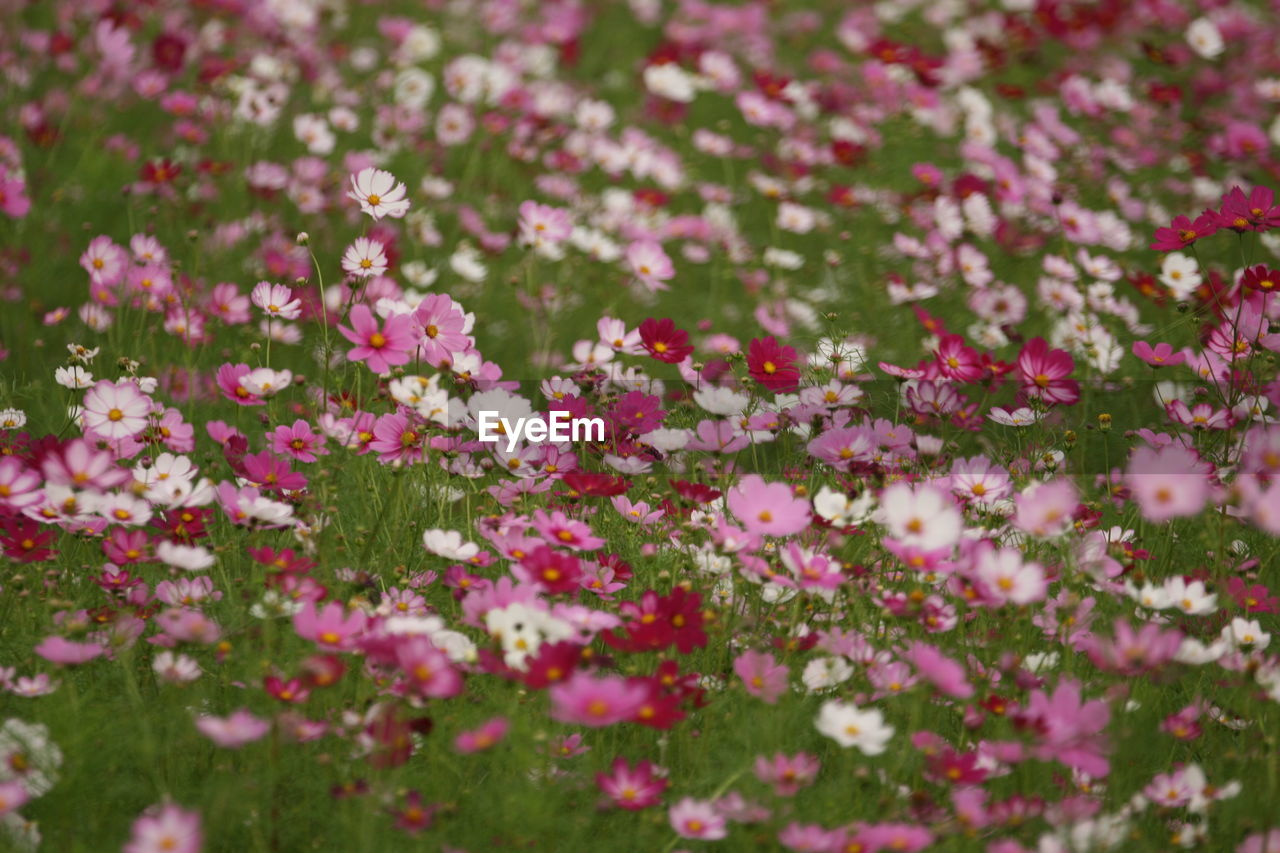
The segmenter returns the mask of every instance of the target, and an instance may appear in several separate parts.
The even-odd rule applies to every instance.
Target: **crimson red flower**
[[[526,686],[536,689],[544,689],[569,678],[582,661],[582,646],[570,641],[561,641],[553,643],[544,643],[538,647],[537,655],[526,658],[526,670],[519,675]]]
[[[631,721],[652,728],[664,730],[670,729],[674,724],[684,719],[686,715],[680,708],[680,696],[667,694],[659,680],[654,678],[637,677],[629,679],[630,683],[643,685],[648,692],[647,696],[630,720]]]
[[[163,184],[171,182],[178,177],[181,172],[181,167],[167,159],[149,161],[140,168],[140,177],[143,182],[153,184]]]
[[[621,613],[632,620],[623,626],[624,635],[620,636],[611,630],[601,634],[607,644],[622,651],[631,652],[658,651],[674,644],[683,655],[706,645],[707,637],[702,628],[701,594],[688,592],[682,587],[676,587],[669,596],[659,596],[655,590],[647,590],[639,603],[627,602],[620,606]]]
[[[1280,270],[1269,269],[1265,264],[1260,264],[1253,267],[1246,269],[1241,279],[1242,286],[1248,289],[1255,290],[1266,293],[1280,292]]]
[[[688,343],[688,333],[676,327],[673,321],[668,318],[660,319],[648,318],[640,324],[639,329],[642,344],[653,358],[662,362],[675,364],[682,361],[693,352],[693,346]]]
[[[929,758],[928,776],[937,782],[959,785],[973,785],[982,784],[988,773],[977,764],[978,757],[976,753],[958,753],[948,747],[944,751]]]
[[[796,365],[798,354],[793,348],[780,344],[772,335],[761,339],[753,339],[749,345],[747,361],[750,376],[770,391],[792,391],[799,385],[800,373]]]
[[[0,545],[8,557],[24,563],[48,560],[57,554],[55,550],[45,547],[57,536],[58,530],[44,528],[34,521],[12,517],[4,520],[0,533]]]
[[[701,504],[709,503],[722,496],[722,492],[704,484],[678,480],[670,480],[670,484],[680,496],[686,500]]]
[[[629,483],[625,477],[578,471],[572,471],[564,475],[560,481],[568,488],[568,497],[582,497],[586,496],[609,497],[623,494],[629,489]]]

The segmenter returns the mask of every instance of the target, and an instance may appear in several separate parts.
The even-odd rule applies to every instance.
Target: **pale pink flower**
[[[270,723],[255,716],[246,709],[239,709],[226,718],[207,715],[198,717],[195,724],[199,731],[219,746],[231,749],[236,749],[248,743],[261,739],[270,729]]]

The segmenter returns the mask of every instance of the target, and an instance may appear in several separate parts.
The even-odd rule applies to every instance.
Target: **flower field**
[[[637,851],[1280,852],[1280,345],[1280,6],[1273,0],[749,0],[0,0],[0,849],[68,851]]]

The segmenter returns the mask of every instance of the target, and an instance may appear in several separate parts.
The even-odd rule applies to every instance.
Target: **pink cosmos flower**
[[[461,692],[463,685],[462,676],[453,666],[447,655],[434,646],[428,636],[414,635],[398,643],[395,650],[396,663],[406,677],[406,688],[418,695],[433,698],[449,698]]]
[[[1018,718],[1028,724],[1040,739],[1035,753],[1043,760],[1055,760],[1095,777],[1105,777],[1109,772],[1109,763],[1104,754],[1105,743],[1102,733],[1110,719],[1110,707],[1102,700],[1082,701],[1080,683],[1065,677],[1051,695],[1037,689],[1031,696],[1024,712]]]
[[[657,242],[650,240],[640,240],[629,244],[625,254],[625,258],[631,270],[638,280],[651,291],[666,290],[670,288],[664,283],[674,277],[675,271],[671,260]]]
[[[129,256],[124,248],[114,243],[109,237],[101,236],[94,238],[79,259],[80,264],[90,276],[92,282],[96,285],[106,288],[114,287],[121,281],[129,263]]]
[[[265,313],[268,317],[286,320],[294,320],[301,316],[301,299],[294,297],[291,289],[287,286],[264,281],[260,281],[254,288],[251,294],[251,302]]]
[[[44,498],[44,492],[41,487],[42,481],[39,473],[31,469],[17,456],[2,456],[0,460],[0,509],[15,513],[40,503]]]
[[[772,654],[748,649],[734,660],[734,672],[741,678],[748,693],[759,698],[767,704],[775,704],[780,696],[787,691],[789,670],[787,666],[778,663]]]
[[[854,463],[870,461],[878,450],[872,430],[864,426],[847,426],[827,430],[807,444],[807,449],[810,454],[832,466],[845,468]]]
[[[235,364],[225,363],[219,367],[216,376],[216,381],[219,389],[224,397],[242,406],[259,406],[266,405],[266,401],[259,395],[255,394],[243,385],[241,380],[249,376],[253,369],[247,364]]]
[[[1075,381],[1067,378],[1074,369],[1074,359],[1065,350],[1051,349],[1043,339],[1038,337],[1025,344],[1016,361],[1021,383],[1021,390],[1026,396],[1042,400],[1046,403],[1072,405],[1079,399],[1079,386]]]
[[[255,716],[246,709],[239,709],[226,718],[209,715],[198,716],[195,724],[199,731],[222,748],[235,749],[262,738],[270,729],[270,723]]]
[[[104,649],[99,643],[81,643],[70,641],[55,635],[47,638],[34,648],[35,653],[53,663],[65,665],[76,665],[87,662],[104,654]]]
[[[412,316],[419,333],[419,345],[423,360],[434,366],[450,363],[459,355],[466,352],[471,348],[473,341],[469,334],[475,318],[463,310],[462,306],[455,302],[447,294],[427,294],[419,303]]]
[[[132,437],[146,428],[148,416],[152,409],[152,401],[140,389],[137,384],[129,380],[114,382],[105,379],[98,382],[86,392],[83,404],[83,417],[86,430],[109,440],[116,440]]]
[[[424,454],[424,435],[420,423],[411,422],[407,415],[396,413],[381,416],[373,423],[373,438],[367,443],[370,451],[376,453],[380,462],[387,465],[396,462],[410,464],[422,461]]]
[[[605,540],[593,534],[590,527],[586,523],[568,518],[563,512],[555,511],[549,514],[542,510],[536,510],[532,518],[534,527],[542,537],[554,546],[568,548],[575,551],[599,549],[606,544]]]
[[[856,836],[855,844],[869,850],[903,851],[901,853],[918,853],[933,844],[934,836],[928,829],[917,825],[896,823],[872,824],[861,829]]]
[[[808,526],[810,519],[810,507],[807,501],[795,496],[790,486],[784,483],[767,483],[758,475],[752,474],[743,478],[726,496],[729,509],[742,521],[748,532],[755,535],[786,536],[799,532]]]
[[[655,768],[649,761],[641,760],[633,768],[626,759],[620,756],[613,761],[609,773],[597,773],[595,779],[600,790],[609,797],[613,805],[619,808],[635,811],[644,809],[657,804],[669,783],[667,779],[655,774]]]
[[[0,783],[0,818],[19,809],[30,800],[30,793],[22,780],[16,779]]]
[[[1100,670],[1131,676],[1143,674],[1159,668],[1174,659],[1181,645],[1184,636],[1181,631],[1172,628],[1166,631],[1157,623],[1146,623],[1136,631],[1126,620],[1118,618],[1114,624],[1114,638],[1109,640],[1096,633],[1087,633],[1079,646]]]
[[[521,243],[535,247],[550,244],[560,243],[569,238],[573,229],[568,210],[540,204],[531,200],[526,200],[519,205],[519,231]]]
[[[223,282],[214,286],[210,294],[207,310],[224,325],[234,325],[246,323],[250,318],[250,299],[242,294],[234,283]]]
[[[930,551],[952,547],[960,538],[963,528],[963,518],[952,497],[934,486],[924,484],[913,486],[907,483],[899,482],[891,485],[882,492],[877,517],[888,529],[891,536],[903,545]]]
[[[998,549],[988,546],[980,549],[972,575],[988,601],[997,606],[1008,603],[1024,605],[1043,600],[1048,589],[1044,569],[1037,563],[1023,560],[1023,555],[1017,548],[1007,547]]]
[[[339,332],[356,346],[346,354],[350,361],[363,361],[374,372],[380,374],[388,372],[391,367],[408,363],[417,344],[417,340],[413,332],[413,318],[406,314],[393,315],[380,327],[371,310],[365,304],[358,304],[351,309],[350,316],[352,327],[338,325]]]
[[[342,603],[331,601],[321,609],[317,604],[306,604],[292,616],[294,629],[300,637],[314,641],[321,647],[336,650],[347,650],[353,647],[356,640],[366,627],[367,617],[360,610],[353,610],[348,616]]]
[[[965,699],[973,695],[974,689],[967,679],[965,670],[963,666],[940,652],[935,646],[921,642],[914,642],[904,654],[903,658],[914,666],[922,677],[931,683],[941,692],[954,698]]]
[[[330,452],[324,447],[325,435],[314,432],[308,422],[298,418],[291,426],[281,425],[268,435],[268,445],[274,453],[289,456],[300,462],[316,462],[318,455],[326,455]]]
[[[1186,355],[1181,352],[1175,353],[1171,345],[1165,342],[1159,342],[1153,347],[1145,341],[1135,341],[1132,347],[1133,354],[1151,366],[1156,367],[1176,366],[1186,362]]]
[[[1144,517],[1149,521],[1160,522],[1173,518],[1195,515],[1204,507],[1210,492],[1209,474],[1213,467],[1200,459],[1194,450],[1176,444],[1157,449],[1147,446],[1136,448],[1129,459],[1125,480]]]
[[[721,839],[727,836],[727,821],[715,808],[711,802],[685,797],[670,808],[668,816],[671,827],[679,837],[711,841]]]
[[[757,756],[754,766],[754,774],[761,782],[773,786],[774,792],[777,796],[788,797],[793,796],[801,789],[810,785],[815,781],[821,766],[817,758],[809,753],[800,753],[789,756],[780,752],[771,757]]]
[[[164,611],[154,618],[156,622],[164,633],[164,645],[171,645],[176,642],[187,642],[208,645],[218,642],[222,635],[218,624],[200,611],[184,608],[174,608]]]
[[[505,736],[510,726],[509,720],[500,716],[489,719],[476,729],[460,733],[454,741],[455,750],[464,754],[472,753],[489,749],[501,741]]]
[[[633,717],[647,699],[649,691],[645,683],[634,683],[620,676],[597,677],[578,671],[567,681],[553,686],[548,690],[552,704],[551,716],[560,722],[597,727],[608,726]]]
[[[203,837],[199,812],[185,810],[175,804],[166,804],[149,809],[132,824],[130,840],[124,846],[123,853],[199,853],[203,845]]]
[[[1079,494],[1073,482],[1068,478],[1062,477],[1049,482],[1033,484],[1015,497],[1015,513],[1012,521],[1014,526],[1034,537],[1044,539],[1059,536],[1071,527],[1074,513],[1079,502]]]
[[[1254,833],[1246,838],[1236,849],[1236,853],[1271,853],[1280,849],[1280,827],[1264,832]]]
[[[365,237],[359,237],[348,247],[342,259],[342,269],[349,275],[359,278],[366,278],[383,275],[388,270],[388,260],[382,243]]]
[[[984,456],[965,459],[957,459],[953,462],[950,472],[950,486],[954,494],[983,504],[992,503],[1006,497],[1012,490],[1012,482],[1008,471],[994,463]]]

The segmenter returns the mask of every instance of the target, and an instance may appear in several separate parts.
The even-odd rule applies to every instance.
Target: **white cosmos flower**
[[[251,371],[240,378],[240,385],[251,394],[262,397],[273,395],[290,384],[293,377],[291,371],[287,370],[276,371],[269,368],[258,368]]]
[[[10,718],[0,728],[0,781],[5,782],[16,779],[22,782],[33,797],[39,797],[48,791],[58,780],[58,769],[62,762],[62,754],[59,748],[49,740],[49,729],[42,723],[28,723],[20,719]]]
[[[875,506],[874,495],[868,490],[854,498],[824,485],[813,499],[815,513],[825,520],[839,527],[846,527],[863,523],[870,518]]]
[[[438,529],[430,529],[423,532],[423,545],[429,552],[452,560],[467,561],[476,556],[480,549],[475,543],[464,541],[462,535],[458,531]]]
[[[1186,38],[1189,45],[1200,57],[1207,59],[1214,59],[1223,52],[1225,45],[1221,33],[1212,21],[1202,17],[1192,22],[1186,31]]]
[[[1237,617],[1232,619],[1230,624],[1222,629],[1221,635],[1223,640],[1235,647],[1247,646],[1253,649],[1265,649],[1269,644],[1271,638],[1270,634],[1263,631],[1258,620],[1248,620]]]
[[[718,387],[707,387],[693,392],[693,399],[701,408],[711,414],[723,416],[734,416],[742,413],[750,402],[750,397],[728,388]]]
[[[156,554],[159,560],[168,565],[181,569],[194,572],[206,570],[214,565],[215,559],[212,553],[200,546],[187,546],[166,541],[162,541],[157,547]]]
[[[843,657],[823,657],[810,660],[806,665],[802,673],[802,681],[811,693],[827,689],[848,680],[853,674],[853,667]]]
[[[873,756],[883,753],[894,733],[894,728],[884,722],[883,714],[877,709],[860,709],[855,705],[837,700],[827,700],[821,707],[816,720],[816,727],[820,733],[835,740],[842,747],[856,747],[865,754]]]
[[[1162,260],[1160,280],[1171,292],[1178,301],[1186,301],[1202,283],[1198,262],[1192,257],[1179,252],[1171,252]]]
[[[89,387],[94,382],[92,374],[79,365],[74,365],[67,367],[60,367],[55,370],[55,380],[59,385],[71,389],[81,389]]]
[[[643,77],[646,88],[652,93],[669,100],[681,103],[689,103],[695,99],[697,88],[697,78],[687,72],[675,63],[665,63],[657,65],[652,65],[645,69]]]

